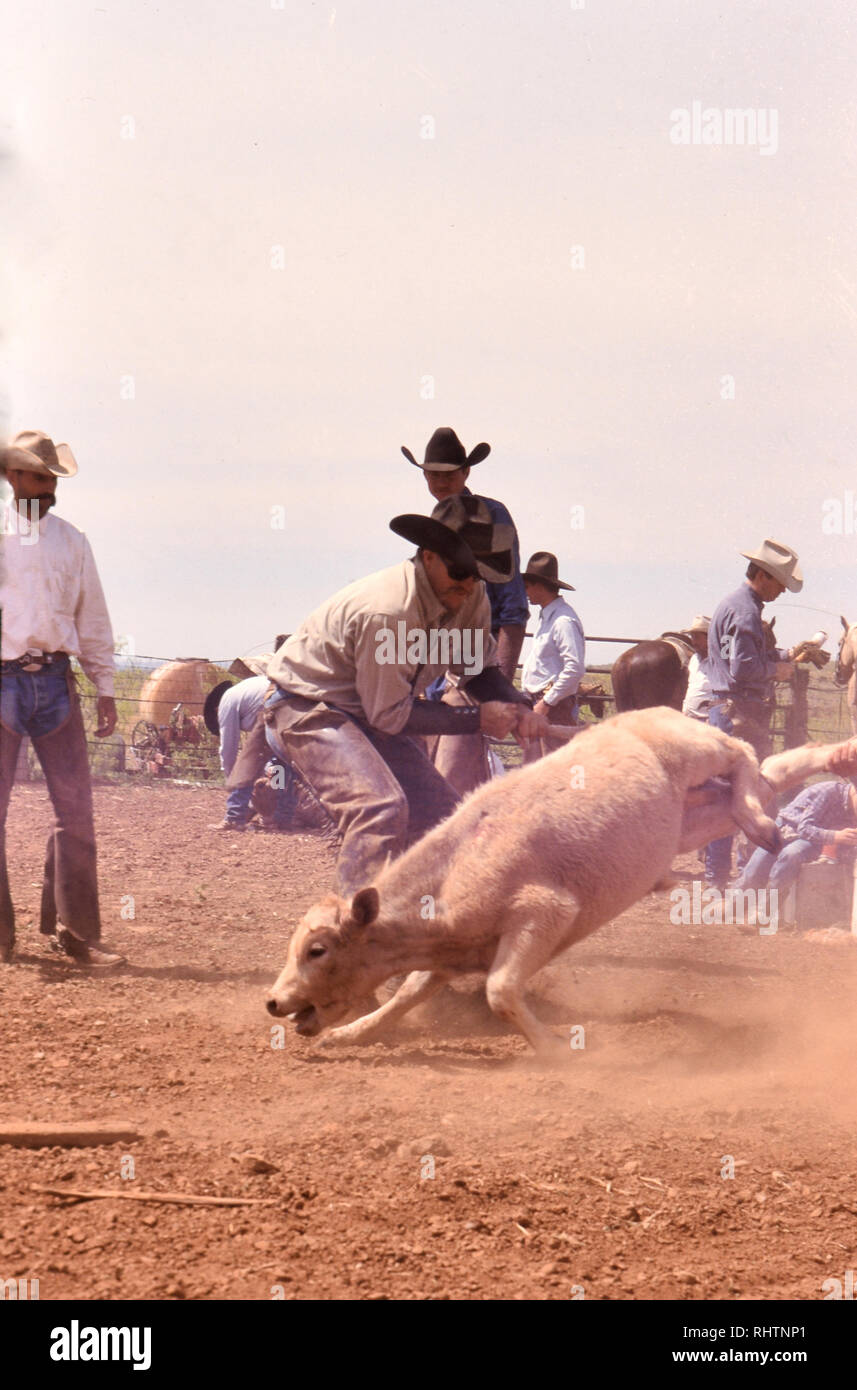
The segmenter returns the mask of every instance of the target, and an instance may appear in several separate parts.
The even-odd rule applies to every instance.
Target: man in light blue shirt
[[[265,730],[266,740],[272,756],[281,767],[281,755],[271,733],[259,718],[266,692],[272,687],[267,675],[256,675],[231,685],[225,682],[210,693],[205,706],[205,722],[212,733],[219,733],[221,767],[225,778],[229,778],[238,756],[241,731],[250,732],[259,723]],[[252,781],[228,791],[226,815],[224,821],[212,828],[227,830],[243,830],[251,819],[250,805],[254,785]],[[290,820],[294,805],[293,779],[287,769],[282,769],[281,778],[283,784],[277,790],[276,822],[281,827]],[[283,796],[287,793],[289,798],[284,803]]]
[[[541,616],[522,673],[522,690],[532,699],[534,711],[545,715],[552,724],[577,724],[578,687],[585,672],[585,640],[581,622],[574,610],[560,595],[560,589],[573,590],[573,586],[559,579],[557,557],[549,552],[536,552],[530,559],[523,574],[528,600],[541,608]]]

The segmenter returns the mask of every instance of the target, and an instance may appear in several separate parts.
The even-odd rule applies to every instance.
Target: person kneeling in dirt
[[[483,578],[494,574],[495,526],[480,527],[470,546],[457,533],[468,517],[449,502],[438,505],[432,517],[405,515],[392,519],[390,529],[418,547],[414,557],[348,585],[316,609],[273,657],[267,673],[278,689],[265,701],[265,717],[288,762],[338,826],[342,839],[337,865],[337,890],[345,896],[370,883],[384,864],[454,810],[459,796],[436,770],[414,735],[485,732],[502,739],[514,730],[523,739],[542,733],[548,722],[532,712],[496,664],[497,650]],[[429,684],[448,669],[462,676],[475,707],[457,707],[418,698]],[[239,759],[229,785],[238,785],[246,772]],[[449,659],[454,652],[479,653],[479,661]]]
[[[778,891],[781,903],[789,887],[796,881],[802,865],[817,859],[834,847],[853,853],[857,848],[857,791],[854,781],[830,781],[814,783],[802,791],[779,812],[776,821],[785,843],[776,855],[758,847],[752,855],[734,886],[735,891],[761,890]]]
[[[257,673],[232,684],[225,681],[215,687],[206,698],[203,718],[211,734],[219,735],[221,769],[228,780],[238,758],[241,731],[249,732],[251,745],[257,753],[258,763],[241,784],[232,786],[228,793],[225,819],[208,828],[229,831],[243,831],[252,820],[254,809],[258,812],[264,829],[288,829],[294,816],[296,801],[294,779],[290,769],[282,763],[278,749],[260,719],[264,698],[272,686],[264,672],[271,658],[270,654],[240,664]]]

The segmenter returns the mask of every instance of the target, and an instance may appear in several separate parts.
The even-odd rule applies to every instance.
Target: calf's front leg
[[[500,922],[500,941],[486,981],[487,1000],[493,1012],[508,1022],[524,1036],[540,1056],[556,1058],[569,1052],[566,1043],[535,1016],[525,1003],[523,996],[527,981],[565,947],[573,936],[574,922],[579,913],[579,903],[573,895],[533,887],[523,891]]]
[[[391,1022],[400,1017],[421,1002],[435,994],[450,977],[445,973],[422,971],[414,971],[409,974],[392,997],[372,1012],[352,1022],[333,1029],[318,1039],[318,1045],[323,1046],[365,1042],[371,1040]]]

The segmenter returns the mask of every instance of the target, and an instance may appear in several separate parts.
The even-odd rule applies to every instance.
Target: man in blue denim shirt
[[[55,824],[48,839],[41,907],[41,931],[78,964],[107,967],[121,963],[122,957],[98,946],[101,933],[97,883],[95,832],[87,742],[69,657],[76,655],[97,689],[97,738],[112,734],[117,717],[113,693],[113,639],[109,617],[89,542],[73,525],[48,513],[55,503],[56,480],[76,475],[77,465],[70,449],[38,431],[23,431],[0,454],[0,469],[13,489],[14,501],[3,508],[0,604],[2,611],[2,667],[0,671],[0,962],[12,958],[16,928],[5,855],[5,822],[22,738],[28,734],[42,766],[55,813]]]
[[[857,792],[853,782],[826,781],[813,784],[802,791],[777,814],[777,824],[783,832],[784,846],[776,855],[758,847],[752,854],[735,886],[742,891],[768,886],[772,890],[786,890],[797,877],[802,865],[820,857],[824,849],[835,845],[853,851],[857,846]]]
[[[762,605],[775,600],[787,589],[797,593],[804,586],[795,551],[767,538],[756,552],[740,552],[749,562],[744,583],[718,604],[712,617],[708,638],[708,665],[713,701],[708,718],[711,724],[750,743],[760,761],[770,753],[770,695],[774,681],[786,681],[793,675],[792,652],[777,649],[769,655],[762,622]],[[732,837],[725,837],[706,846],[706,883],[725,891],[731,868]]]

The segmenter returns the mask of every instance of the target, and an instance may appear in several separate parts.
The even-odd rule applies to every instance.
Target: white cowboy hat
[[[707,633],[710,627],[711,619],[705,615],[696,615],[693,619],[691,624],[686,630],[690,633]]]
[[[78,471],[78,466],[68,445],[64,443],[55,445],[51,438],[40,431],[27,430],[19,432],[0,454],[0,462],[4,469],[18,469],[58,477],[73,477]]]
[[[789,547],[766,538],[756,552],[740,552],[744,557],[751,561],[792,592],[799,592],[803,586],[803,578],[799,567],[797,553]]]

